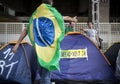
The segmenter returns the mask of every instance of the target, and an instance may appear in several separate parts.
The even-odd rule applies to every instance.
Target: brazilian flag
[[[60,47],[60,43],[61,41],[64,37],[64,30],[65,32],[64,23],[63,17],[55,8],[48,4],[44,4],[44,3],[40,5],[35,11],[32,15],[29,21],[28,30],[28,34],[32,44],[33,44],[36,50],[37,55],[39,63],[41,66],[49,70],[50,71],[52,71],[56,69],[59,70],[59,65],[60,55],[59,51]]]

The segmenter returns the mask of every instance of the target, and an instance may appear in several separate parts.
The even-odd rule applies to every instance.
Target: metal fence
[[[95,24],[96,31],[97,30],[99,34],[99,35],[103,40],[103,49],[101,50],[105,51],[107,51],[105,50],[109,48],[107,47],[110,47],[113,43],[118,42],[120,41],[120,23],[100,23],[100,28],[97,28]],[[19,37],[22,31],[26,26],[27,28],[27,24],[29,23],[12,22],[0,22],[0,45],[2,45],[6,43],[11,41],[15,41],[18,40]],[[74,31],[81,32],[82,27],[83,28],[86,28],[87,26],[87,24],[85,23],[76,23],[75,28],[74,26]],[[26,41],[30,42],[28,36],[23,40],[28,40]],[[65,23],[66,26],[68,26],[68,23]]]

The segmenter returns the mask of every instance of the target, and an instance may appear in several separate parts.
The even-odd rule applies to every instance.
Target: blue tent
[[[60,67],[61,71],[60,72],[56,70],[57,71],[53,71],[52,75],[52,79],[54,80],[63,81],[67,81],[67,80],[71,82],[72,81],[104,81],[109,82],[111,84],[113,81],[113,84],[114,84],[115,80],[115,77],[113,72],[110,66],[110,64],[106,57],[104,55],[99,49],[89,38],[82,34],[78,33],[71,33],[67,35],[66,35],[62,42],[61,43],[61,51],[60,49],[61,54]],[[75,82],[70,83],[72,84]]]
[[[25,42],[21,43],[16,53],[14,54],[12,51],[12,49],[15,44],[14,42],[10,43],[9,43],[3,46],[0,50],[0,84],[20,84],[18,83],[25,84],[32,84],[33,80],[34,81],[36,73],[37,67],[37,62],[36,53],[34,49],[30,44]]]

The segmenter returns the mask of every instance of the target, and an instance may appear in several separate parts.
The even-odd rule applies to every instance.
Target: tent
[[[120,42],[117,42],[115,43],[108,48],[105,53],[104,53],[107,58],[111,64],[111,66],[114,72],[115,72],[116,66],[116,62],[119,50],[120,50]]]
[[[61,54],[60,67],[61,71],[58,71],[56,70],[52,72],[52,81],[53,79],[56,83],[57,84],[89,84],[87,83],[93,84],[93,82],[99,84],[97,83],[104,84],[115,84],[115,77],[113,72],[110,66],[110,64],[106,57],[105,56],[100,50],[89,38],[82,34],[78,33],[70,33],[67,35],[65,37],[61,43],[60,45],[61,49],[60,50]]]
[[[34,49],[30,44],[26,42],[22,42],[19,47],[16,53],[14,53],[13,54],[12,49],[15,44],[14,42],[9,42],[11,43],[6,44],[0,48],[0,84],[32,84],[33,80],[34,81],[36,73],[37,67],[37,61],[36,54]]]
[[[120,82],[120,48],[119,50],[116,62],[116,68],[115,73],[116,77]]]

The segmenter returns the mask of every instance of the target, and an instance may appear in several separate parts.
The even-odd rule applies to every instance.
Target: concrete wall
[[[100,15],[99,13],[100,17],[100,22],[109,22],[109,16],[110,18],[109,13],[109,6],[110,8],[109,2],[111,1],[107,0],[100,0],[99,8],[100,10],[99,9]]]

